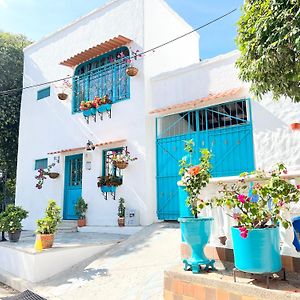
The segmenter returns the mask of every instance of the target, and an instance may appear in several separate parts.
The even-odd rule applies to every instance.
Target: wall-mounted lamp
[[[55,163],[59,164],[60,160],[60,156],[55,156],[54,155],[53,160]]]
[[[92,141],[88,140],[87,144],[86,145],[86,149],[87,151],[91,151],[95,150],[95,147]]]

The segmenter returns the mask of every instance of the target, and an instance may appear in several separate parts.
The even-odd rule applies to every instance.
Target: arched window
[[[126,74],[127,63],[125,58],[129,56],[129,51],[127,47],[122,47],[92,59],[77,66],[75,70],[73,81],[73,93],[72,112],[75,113],[80,111],[79,107],[81,101],[93,100],[95,96],[101,97],[107,95],[113,103],[124,100],[129,99],[130,95],[130,89],[129,78]]]

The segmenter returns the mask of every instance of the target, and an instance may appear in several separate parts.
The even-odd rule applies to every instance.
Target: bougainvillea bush
[[[230,216],[236,221],[242,237],[247,238],[249,230],[259,228],[276,227],[280,222],[284,228],[288,228],[291,224],[284,216],[289,209],[289,204],[293,202],[298,202],[300,198],[300,190],[283,177],[287,172],[284,164],[280,163],[275,170],[268,173],[260,170],[250,173],[244,173],[240,175],[240,179],[236,182],[232,184],[220,183],[221,188],[219,197],[215,199],[217,206],[228,207],[231,211]],[[246,182],[250,175],[254,175],[257,182],[253,185],[251,195],[248,194],[249,187]]]
[[[184,150],[187,152],[187,156],[184,156],[180,161],[180,167],[179,175],[182,175],[180,182],[181,185],[184,186],[188,196],[186,203],[190,209],[193,215],[197,218],[197,215],[202,209],[211,203],[200,198],[200,194],[202,189],[207,185],[211,176],[210,172],[211,168],[210,160],[211,156],[211,152],[207,149],[200,149],[201,157],[200,155],[199,164],[194,165],[193,162],[194,148],[194,144],[193,140],[185,141],[185,146]]]

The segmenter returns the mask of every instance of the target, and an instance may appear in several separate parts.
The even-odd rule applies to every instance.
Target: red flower
[[[200,166],[193,166],[195,167],[191,167],[188,171],[189,174],[193,176],[197,175],[197,173],[198,175],[201,169]]]
[[[238,197],[237,197],[240,202],[244,204],[246,201],[247,200],[248,200],[246,195],[240,194],[239,193]]]
[[[246,227],[240,227],[239,229],[241,237],[243,238],[247,238],[248,234],[248,231]]]

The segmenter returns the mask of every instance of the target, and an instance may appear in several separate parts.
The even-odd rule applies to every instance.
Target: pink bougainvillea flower
[[[289,173],[288,172],[287,169],[284,169],[283,172],[285,174]]]
[[[297,185],[296,188],[300,190],[300,185]]]
[[[247,196],[242,194],[239,194],[238,196],[238,200],[242,203],[244,204],[246,201],[247,200]]]
[[[248,231],[246,227],[240,227],[239,229],[241,237],[243,238],[247,238],[248,234]]]

